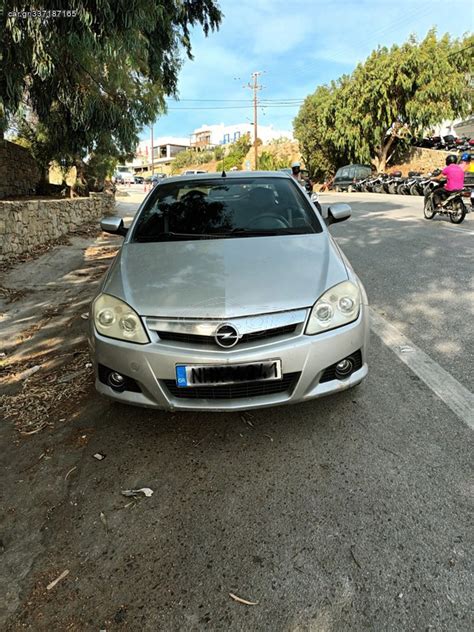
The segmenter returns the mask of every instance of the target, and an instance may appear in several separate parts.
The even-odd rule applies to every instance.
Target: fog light
[[[347,358],[336,364],[336,369],[335,373],[337,378],[340,379],[348,377],[353,371],[354,366],[352,358]]]
[[[108,374],[107,380],[108,384],[116,391],[120,391],[124,390],[125,386],[125,377],[117,372],[113,371]]]

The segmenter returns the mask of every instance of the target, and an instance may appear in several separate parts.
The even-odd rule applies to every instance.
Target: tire
[[[410,195],[415,196],[419,195],[418,185],[417,184],[413,184],[412,186],[411,184],[409,191]]]
[[[433,219],[436,214],[436,212],[433,208],[433,204],[432,199],[429,197],[425,199],[424,206],[424,215],[425,219],[429,220]]]
[[[461,224],[466,216],[467,210],[462,200],[454,201],[453,206],[457,209],[453,212],[450,212],[449,215],[450,221],[455,224]]]

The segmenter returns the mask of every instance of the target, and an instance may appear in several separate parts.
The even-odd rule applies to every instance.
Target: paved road
[[[461,227],[452,227],[445,220],[423,221],[421,199],[367,194],[322,196],[323,204],[346,200],[353,205],[354,218],[330,229],[367,287],[375,318],[370,355],[370,377],[359,389],[301,405],[257,411],[251,417],[238,414],[172,414],[135,409],[109,403],[92,393],[71,421],[48,435],[37,435],[2,458],[6,462],[3,497],[7,518],[3,541],[4,577],[10,579],[5,630],[87,630],[325,632],[356,631],[463,631],[472,630],[472,431],[469,427],[469,408],[453,405],[453,394],[468,404],[472,382],[473,306],[472,269],[473,220],[469,218]],[[119,490],[145,486],[154,489],[154,495],[131,504]],[[70,574],[49,591],[43,587],[68,568]],[[229,592],[258,604],[248,606],[231,600]],[[102,462],[91,457],[96,451],[107,455]],[[52,458],[35,461],[44,452]]]

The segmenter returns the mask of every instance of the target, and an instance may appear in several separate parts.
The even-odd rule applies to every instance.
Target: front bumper
[[[153,342],[146,345],[137,345],[101,336],[92,326],[89,341],[96,374],[96,387],[97,391],[118,401],[129,404],[166,410],[238,411],[306,401],[350,388],[361,382],[367,375],[367,350],[369,331],[368,307],[362,304],[359,318],[350,324],[331,331],[313,336],[301,334],[282,340],[259,342],[226,350],[206,348],[195,345],[166,341]],[[283,374],[300,374],[292,391],[231,399],[186,399],[174,396],[165,384],[165,380],[175,380],[175,368],[177,364],[241,364],[262,361],[281,358]],[[359,350],[362,355],[361,367],[345,380],[334,379],[320,383],[320,379],[327,368]],[[119,393],[99,380],[99,364],[134,379],[142,392],[124,391]]]

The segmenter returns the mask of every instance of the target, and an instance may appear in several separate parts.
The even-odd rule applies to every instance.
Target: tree
[[[346,149],[340,149],[337,141],[340,131],[335,129],[335,118],[339,95],[344,78],[339,82],[332,82],[330,86],[319,86],[314,94],[307,97],[294,122],[295,137],[298,139],[303,160],[311,178],[317,180],[324,179],[348,159]]]
[[[217,165],[217,170],[219,171],[224,169],[229,170],[234,167],[241,171],[242,167],[242,164],[252,145],[249,134],[245,134],[230,145],[224,158]]]
[[[471,60],[474,36],[454,41],[446,34],[439,40],[432,29],[421,43],[413,35],[404,45],[376,49],[364,63],[357,66],[351,76],[343,78],[335,84],[318,88],[314,94],[306,99],[295,122],[295,133],[302,145],[311,155],[312,162],[318,155],[336,167],[342,155],[345,162],[371,162],[378,171],[384,171],[395,152],[403,148],[411,137],[445,120],[461,117],[472,111],[472,90],[465,75],[473,69]]]
[[[276,155],[270,151],[263,151],[259,156],[258,163],[259,161],[259,169],[266,171],[275,171],[289,166],[289,160]]]
[[[0,28],[2,35],[0,46],[0,130],[6,129],[9,121],[24,103],[36,115],[52,159],[58,159],[82,169],[84,157],[92,153],[125,158],[132,153],[138,141],[138,132],[166,110],[165,97],[176,95],[178,73],[182,64],[182,53],[192,58],[190,28],[200,24],[206,34],[219,26],[221,15],[215,0],[146,0],[77,0],[71,4],[76,15],[44,19],[8,17],[8,13],[17,7],[15,2],[0,0]],[[36,4],[36,10],[55,10],[58,2],[52,1]]]

